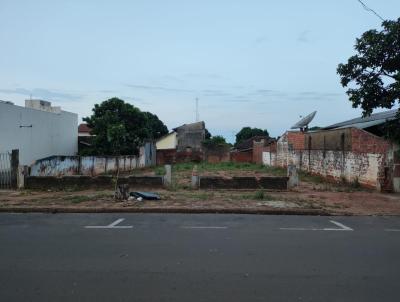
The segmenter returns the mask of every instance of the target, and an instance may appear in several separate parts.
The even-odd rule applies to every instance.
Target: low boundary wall
[[[112,189],[114,185],[113,177],[108,175],[92,177],[90,176],[77,175],[75,176],[65,176],[61,177],[45,176],[28,176],[25,180],[25,189],[41,190],[45,190],[49,189],[56,190],[81,189],[97,188]],[[123,184],[128,183],[131,189],[136,188],[159,188],[163,187],[163,176],[127,176],[127,177],[118,177],[118,183]]]
[[[93,176],[110,173],[110,174],[115,173],[119,167],[120,172],[132,171],[133,170],[145,166],[145,164],[140,164],[140,158],[136,156],[53,156],[35,161],[30,167],[30,176],[58,176],[85,175]]]
[[[202,189],[259,189],[276,190],[280,191],[288,189],[288,177],[262,177],[258,178],[254,177],[233,177],[231,178],[200,176],[199,183],[199,188]]]

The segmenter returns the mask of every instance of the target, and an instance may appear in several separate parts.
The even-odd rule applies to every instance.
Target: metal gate
[[[11,152],[1,152],[0,155],[0,189],[10,189],[12,186],[12,163],[11,165],[12,156]]]

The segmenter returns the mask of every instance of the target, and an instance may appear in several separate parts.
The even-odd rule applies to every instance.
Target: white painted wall
[[[13,149],[19,149],[20,161],[20,165],[29,165],[38,159],[53,155],[76,155],[78,148],[78,133],[77,129],[78,125],[78,114],[62,111],[58,114],[14,105],[10,104],[0,103],[0,151],[9,151]],[[19,127],[32,125],[32,127]]]
[[[265,150],[262,154],[262,160],[264,165],[271,166],[271,153],[269,152],[265,152]]]

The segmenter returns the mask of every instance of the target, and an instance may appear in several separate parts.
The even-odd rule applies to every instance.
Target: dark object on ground
[[[129,196],[129,185],[127,184],[121,184],[117,186],[117,189],[115,193],[115,198],[118,200],[127,200]]]
[[[154,193],[148,192],[130,192],[130,196],[132,196],[136,198],[138,198],[140,197],[147,200],[159,200],[161,199],[159,195]]]

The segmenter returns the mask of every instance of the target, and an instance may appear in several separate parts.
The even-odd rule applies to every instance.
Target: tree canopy
[[[209,148],[213,148],[224,147],[229,145],[226,141],[224,137],[219,135],[215,135],[217,136],[213,136],[210,138],[206,139],[203,143],[204,146]]]
[[[212,136],[212,135],[206,127],[205,132],[205,139],[207,140],[211,138]]]
[[[364,116],[370,115],[375,108],[392,108],[395,104],[400,102],[400,18],[395,21],[386,20],[382,22],[382,31],[372,30],[366,31],[361,37],[356,40],[355,49],[358,53],[350,57],[346,64],[339,64],[337,70],[341,78],[341,83],[343,87],[348,87],[347,93],[354,108],[361,107],[363,111]]]
[[[235,143],[236,145],[245,140],[250,138],[254,136],[265,136],[269,137],[269,134],[267,130],[265,129],[263,130],[259,128],[243,127],[236,135],[236,141]]]
[[[118,98],[111,98],[99,104],[95,104],[92,116],[83,118],[88,125],[92,129],[91,134],[95,135],[93,139],[93,143],[90,149],[86,152],[94,155],[98,154],[105,155],[115,155],[119,154],[124,155],[133,154],[137,154],[139,147],[145,139],[156,139],[168,133],[167,127],[159,120],[157,116],[149,112],[143,112],[138,108]]]

